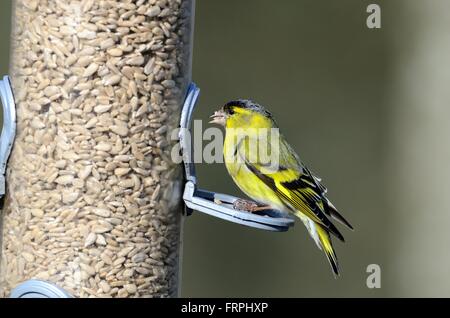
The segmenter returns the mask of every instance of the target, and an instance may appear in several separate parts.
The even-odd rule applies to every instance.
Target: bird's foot
[[[270,206],[259,206],[256,202],[248,200],[242,199],[237,199],[233,204],[233,208],[236,210],[241,210],[253,213],[272,209]]]

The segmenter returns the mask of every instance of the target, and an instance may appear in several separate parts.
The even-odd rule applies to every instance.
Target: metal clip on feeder
[[[218,218],[250,227],[271,231],[286,231],[294,224],[294,220],[284,212],[273,210],[266,210],[262,211],[257,214],[235,209],[232,204],[240,198],[229,195],[204,190],[197,188],[197,180],[193,161],[191,135],[187,133],[190,128],[192,118],[192,114],[201,90],[192,82],[189,87],[182,111],[180,125],[180,132],[179,136],[182,155],[185,171],[186,183],[183,198],[187,208],[187,214],[189,215],[195,210]]]
[[[3,80],[0,80],[0,95],[3,112],[3,126],[0,137],[0,200],[5,194],[5,179],[6,167],[9,156],[12,148],[16,130],[16,112],[15,108],[14,97],[11,89],[9,77],[4,75]]]

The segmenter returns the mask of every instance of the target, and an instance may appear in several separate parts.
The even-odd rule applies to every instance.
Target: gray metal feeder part
[[[29,280],[17,286],[11,293],[10,298],[72,298],[72,296],[64,290],[50,283],[44,281],[38,280]]]
[[[0,79],[0,95],[3,113],[3,126],[0,137],[0,199],[5,195],[5,179],[6,167],[7,163],[13,144],[15,136],[16,130],[16,111],[15,107],[14,98],[11,88],[10,81],[8,76],[4,76],[2,81]]]

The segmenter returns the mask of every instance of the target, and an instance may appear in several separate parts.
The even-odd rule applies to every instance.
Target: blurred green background
[[[447,257],[445,236],[439,251],[427,243],[418,251],[406,237],[424,241],[436,231],[440,221],[412,235],[399,212],[404,205],[397,202],[397,191],[402,189],[402,177],[410,172],[397,159],[397,147],[392,136],[404,117],[398,107],[414,104],[414,98],[407,98],[416,89],[408,80],[421,73],[410,60],[427,56],[427,49],[417,55],[411,53],[418,37],[429,38],[424,30],[433,34],[449,24],[450,1],[375,1],[382,7],[382,29],[373,30],[366,28],[366,7],[374,1],[354,0],[285,0],[281,1],[265,0],[196,0],[193,80],[203,89],[195,117],[204,120],[204,128],[210,114],[230,99],[251,98],[270,109],[288,140],[311,169],[322,178],[329,191],[329,197],[357,229],[353,232],[342,230],[347,242],[335,244],[342,269],[342,277],[334,279],[324,255],[318,250],[300,222],[287,233],[273,233],[250,229],[197,213],[187,219],[184,232],[182,297],[343,297],[408,296],[450,295],[448,284],[450,267],[441,259],[443,274],[430,280],[426,265],[415,267],[408,254],[420,258],[425,248],[430,250],[426,257],[433,261],[434,256]],[[200,187],[242,196],[221,164],[197,165]],[[1,1],[0,6],[0,74],[6,74],[8,69],[8,48],[10,24],[10,1]],[[382,271],[382,289],[369,289],[366,285],[368,264],[379,264]],[[405,75],[407,85],[398,90],[403,70],[409,66],[418,73]],[[435,29],[431,26],[434,18],[444,22]],[[432,59],[423,68],[436,70]],[[402,199],[414,198],[415,193],[406,193]],[[403,267],[411,268],[407,275],[401,275]],[[437,19],[433,17],[434,12],[443,12]],[[401,172],[399,178],[395,178],[397,167]],[[420,289],[430,283],[426,292]],[[406,212],[413,214],[414,205]],[[441,209],[444,218],[448,210]],[[418,118],[411,116],[411,123]]]

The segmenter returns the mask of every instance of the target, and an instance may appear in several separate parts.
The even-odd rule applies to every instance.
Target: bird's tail
[[[316,224],[316,229],[320,243],[322,249],[326,255],[329,262],[332,268],[335,277],[339,276],[339,266],[337,256],[332,245],[331,237],[330,236],[326,229],[322,226],[318,224]]]

